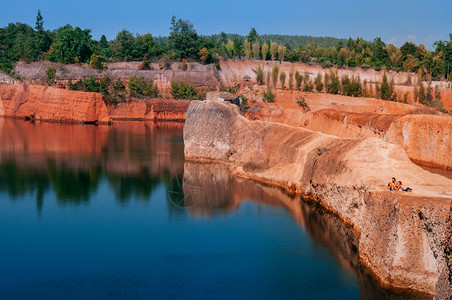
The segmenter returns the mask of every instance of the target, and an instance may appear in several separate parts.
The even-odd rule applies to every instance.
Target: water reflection
[[[66,125],[46,123],[38,124],[7,119],[0,119],[0,192],[6,192],[12,200],[27,194],[35,195],[38,213],[42,211],[46,193],[51,190],[60,204],[78,205],[89,202],[92,194],[98,190],[101,180],[107,180],[118,201],[124,203],[133,198],[148,200],[159,182],[168,182],[169,179],[183,171],[183,162],[182,123],[120,122],[112,126]]]
[[[361,297],[367,299],[406,297],[415,295],[396,295],[379,287],[372,277],[362,270],[358,258],[359,238],[338,219],[319,208],[298,199],[290,197],[278,189],[263,185],[231,175],[223,164],[199,164],[184,162],[182,134],[182,124],[134,122],[122,122],[109,126],[92,126],[49,124],[36,124],[0,118],[0,193],[6,194],[13,202],[26,197],[35,199],[38,215],[45,211],[47,198],[54,197],[58,206],[87,206],[95,195],[113,194],[114,198],[109,203],[116,201],[123,205],[135,199],[140,199],[139,204],[147,204],[155,193],[162,199],[170,221],[183,219],[218,221],[218,217],[235,215],[250,202],[258,217],[284,210],[294,219],[299,226],[292,226],[298,230],[301,226],[321,250],[327,249],[348,273],[354,273],[358,279]],[[341,280],[342,272],[335,269],[336,274],[324,277],[315,285],[306,284],[302,278],[311,281],[310,274],[300,274],[295,271],[293,261],[298,259],[298,266],[305,267],[306,261],[299,258],[307,253],[273,253],[274,238],[266,238],[249,244],[250,256],[243,248],[244,240],[233,244],[239,250],[231,250],[228,257],[224,255],[224,247],[230,246],[228,240],[220,238],[216,241],[202,239],[209,234],[209,226],[196,226],[197,222],[168,225],[164,220],[160,204],[156,204],[154,211],[142,212],[142,206],[124,219],[117,219],[115,215],[111,215],[112,220],[103,231],[97,232],[105,223],[104,219],[99,220],[97,226],[83,227],[84,215],[67,225],[72,236],[75,227],[80,226],[80,244],[88,254],[91,248],[97,249],[92,257],[98,258],[98,253],[110,253],[111,262],[124,258],[131,248],[142,248],[141,259],[152,263],[152,272],[144,273],[143,278],[154,278],[154,266],[160,266],[162,258],[169,261],[161,267],[162,273],[178,274],[179,268],[167,270],[174,262],[166,256],[176,249],[181,249],[180,262],[194,262],[194,270],[201,270],[206,263],[220,262],[225,274],[229,272],[236,278],[236,269],[228,270],[229,264],[236,259],[236,268],[251,260],[256,271],[265,261],[271,271],[269,278],[258,272],[247,277],[247,270],[240,270],[240,274],[259,291],[266,289],[273,293],[282,287],[285,292],[298,292],[300,285],[317,288],[330,278]],[[239,235],[248,240],[258,236],[255,232],[244,232],[250,224],[260,232],[265,229],[258,227],[268,225],[267,230],[278,227],[281,220],[258,223],[250,216],[233,219],[241,223],[236,232],[226,226],[214,227],[231,237]],[[295,244],[284,247],[294,236],[289,235],[276,241],[283,244],[277,251],[294,251]],[[137,264],[135,256],[130,251],[130,260],[126,261],[124,269],[135,275],[136,269],[128,270],[128,266],[142,265],[142,260]],[[103,252],[104,243],[95,243],[106,236],[111,237],[111,246]],[[217,287],[225,287],[223,279],[214,277],[220,272],[206,276],[218,279]],[[97,233],[90,240],[86,233],[87,227]],[[101,207],[109,219],[112,208]],[[267,280],[265,285],[251,281],[257,278]],[[251,287],[245,280],[243,287],[244,295]],[[184,230],[187,226],[198,234],[189,235]],[[235,287],[240,284],[231,279],[228,286]],[[190,256],[183,252],[186,247],[195,254]],[[280,232],[284,234],[292,228],[282,227]],[[142,213],[141,223],[136,223],[136,217]],[[105,187],[110,188],[110,193],[102,193]],[[279,278],[273,279],[274,272],[279,272]],[[215,243],[222,245],[215,253]],[[57,221],[58,229],[65,224]],[[261,253],[254,248],[269,250]],[[200,248],[189,248],[197,243]],[[51,242],[56,232],[49,231],[52,237]],[[10,267],[14,271],[16,264],[12,263]],[[326,264],[314,259],[313,263]],[[117,249],[119,254],[115,255],[112,249]],[[60,262],[66,263],[66,258],[62,257]],[[132,227],[130,232],[121,230]],[[121,239],[115,239],[122,232]],[[192,272],[197,276],[205,275]],[[52,247],[63,244],[59,242]],[[64,274],[70,271],[63,269]],[[22,273],[17,278],[24,277]]]
[[[359,245],[359,237],[351,228],[347,226],[337,217],[327,212],[320,206],[298,198],[292,198],[280,190],[234,176],[231,176],[226,167],[219,164],[207,164],[185,163],[181,191],[178,195],[178,202],[184,204],[189,214],[195,217],[211,217],[219,214],[232,213],[244,202],[249,201],[262,205],[283,206],[305,230],[318,244],[330,249],[342,267],[355,273],[359,282],[362,299],[430,299],[424,295],[403,291],[392,291],[381,288],[377,281],[360,265],[358,249]],[[182,201],[181,197],[186,197]]]

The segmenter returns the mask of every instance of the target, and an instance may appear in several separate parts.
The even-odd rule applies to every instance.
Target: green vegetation
[[[171,87],[171,92],[174,98],[177,99],[199,100],[205,100],[206,96],[206,94],[202,92],[198,92],[194,86],[187,84],[183,82],[172,82]]]
[[[50,86],[54,84],[57,79],[56,73],[56,69],[54,68],[48,67],[46,71],[46,73],[45,82]]]
[[[126,89],[122,81],[119,78],[117,81],[113,81],[108,77],[104,77],[100,79],[90,76],[90,77],[80,80],[74,83],[69,82],[69,90],[75,90],[89,92],[96,92],[102,94],[103,101],[108,105],[115,105],[121,101],[125,101],[126,97]]]
[[[132,75],[129,79],[128,85],[130,96],[131,97],[149,97],[154,98],[158,97],[158,91],[157,87],[154,83],[153,80],[146,80],[143,76],[137,77]]]
[[[104,61],[125,61],[132,60],[143,61],[143,69],[148,69],[149,62],[160,60],[162,68],[168,68],[171,60],[199,61],[203,63],[218,63],[219,59],[233,59],[248,58],[297,62],[305,62],[316,61],[326,68],[334,66],[354,66],[381,68],[417,72],[423,80],[429,79],[434,80],[449,78],[450,65],[452,61],[452,33],[448,41],[436,41],[433,46],[435,51],[428,51],[424,45],[407,42],[400,49],[392,45],[387,45],[378,37],[371,41],[366,41],[361,38],[344,40],[327,37],[290,36],[282,35],[259,35],[253,27],[247,36],[222,33],[209,36],[199,36],[190,20],[171,19],[169,36],[155,38],[149,33],[143,35],[133,34],[126,30],[121,30],[111,42],[103,35],[99,41],[92,39],[90,30],[66,25],[53,31],[45,30],[43,17],[38,10],[35,27],[20,23],[11,23],[0,29],[0,69],[10,73],[15,62],[20,60],[33,61],[44,59],[68,64],[73,63],[90,63],[93,68],[100,69],[105,68]]]

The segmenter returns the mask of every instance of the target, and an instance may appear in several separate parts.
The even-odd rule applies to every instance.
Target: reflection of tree
[[[33,193],[36,189],[36,200],[38,212],[41,212],[43,205],[43,197],[45,192],[49,186],[46,176],[37,171],[31,170],[28,172],[24,172],[18,168],[14,162],[10,161],[0,165],[0,191],[7,192],[12,199],[25,195],[27,193]]]
[[[57,199],[61,203],[72,203],[88,202],[90,193],[96,190],[99,184],[99,179],[101,170],[97,165],[87,170],[72,170],[66,167],[64,164],[60,167],[57,166],[54,160],[49,160],[47,163],[47,172],[48,178],[54,189]]]
[[[135,176],[117,175],[108,175],[109,184],[113,189],[117,200],[123,203],[126,202],[135,197],[145,200],[149,200],[153,191],[156,187],[164,178],[158,177],[152,177],[148,169],[145,168],[141,170],[140,174]]]

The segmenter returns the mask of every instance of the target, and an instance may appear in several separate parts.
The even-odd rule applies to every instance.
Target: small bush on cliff
[[[106,76],[100,79],[91,76],[73,83],[69,80],[69,89],[87,92],[94,92],[102,94],[102,98],[106,105],[116,105],[117,103],[125,100],[125,88],[121,80],[114,82],[108,77]]]
[[[297,71],[296,70],[295,76],[296,86],[296,90],[299,91],[300,91],[301,87],[302,79],[303,81],[303,76]]]
[[[241,96],[242,100],[242,110],[247,110],[249,107],[249,103],[248,98],[244,95],[242,94]]]
[[[130,76],[128,84],[130,95],[130,97],[142,97],[140,96],[148,97],[152,97],[154,98],[158,96],[158,91],[157,87],[154,83],[153,80],[147,80],[142,76],[138,77],[134,76]]]
[[[57,79],[56,73],[56,69],[51,67],[48,67],[46,71],[46,74],[45,81],[49,86],[53,85],[58,78]]]
[[[204,100],[206,96],[206,94],[201,92],[198,92],[194,86],[187,84],[183,82],[172,82],[171,87],[171,92],[174,98],[177,99],[199,100]]]
[[[89,64],[92,68],[102,70],[107,69],[107,65],[103,58],[102,57],[97,55],[93,53],[91,56]]]
[[[253,71],[256,75],[256,81],[259,85],[263,85],[264,83],[264,71],[262,66],[260,65],[255,69],[253,69]]]

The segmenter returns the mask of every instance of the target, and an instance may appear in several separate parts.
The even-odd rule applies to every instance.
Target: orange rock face
[[[155,100],[137,101],[131,101],[119,104],[115,107],[111,107],[111,116],[113,120],[140,120],[163,121],[184,121],[186,112],[190,103],[189,101],[175,100],[169,100],[153,99]]]
[[[104,103],[100,94],[65,90],[55,88],[36,85],[28,85],[0,84],[0,116],[23,118],[28,118],[37,120],[59,122],[92,123],[92,122],[107,123],[112,122],[107,108]]]
[[[344,138],[355,138],[378,137],[395,144],[401,144],[412,161],[428,166],[432,166],[452,170],[452,118],[444,115],[432,115],[440,113],[429,108],[374,99],[358,98],[324,94],[310,93],[299,93],[281,92],[277,94],[276,103],[269,104],[260,103],[246,113],[247,119],[275,122],[308,129]],[[296,103],[296,99],[303,97],[311,110],[304,109]]]

